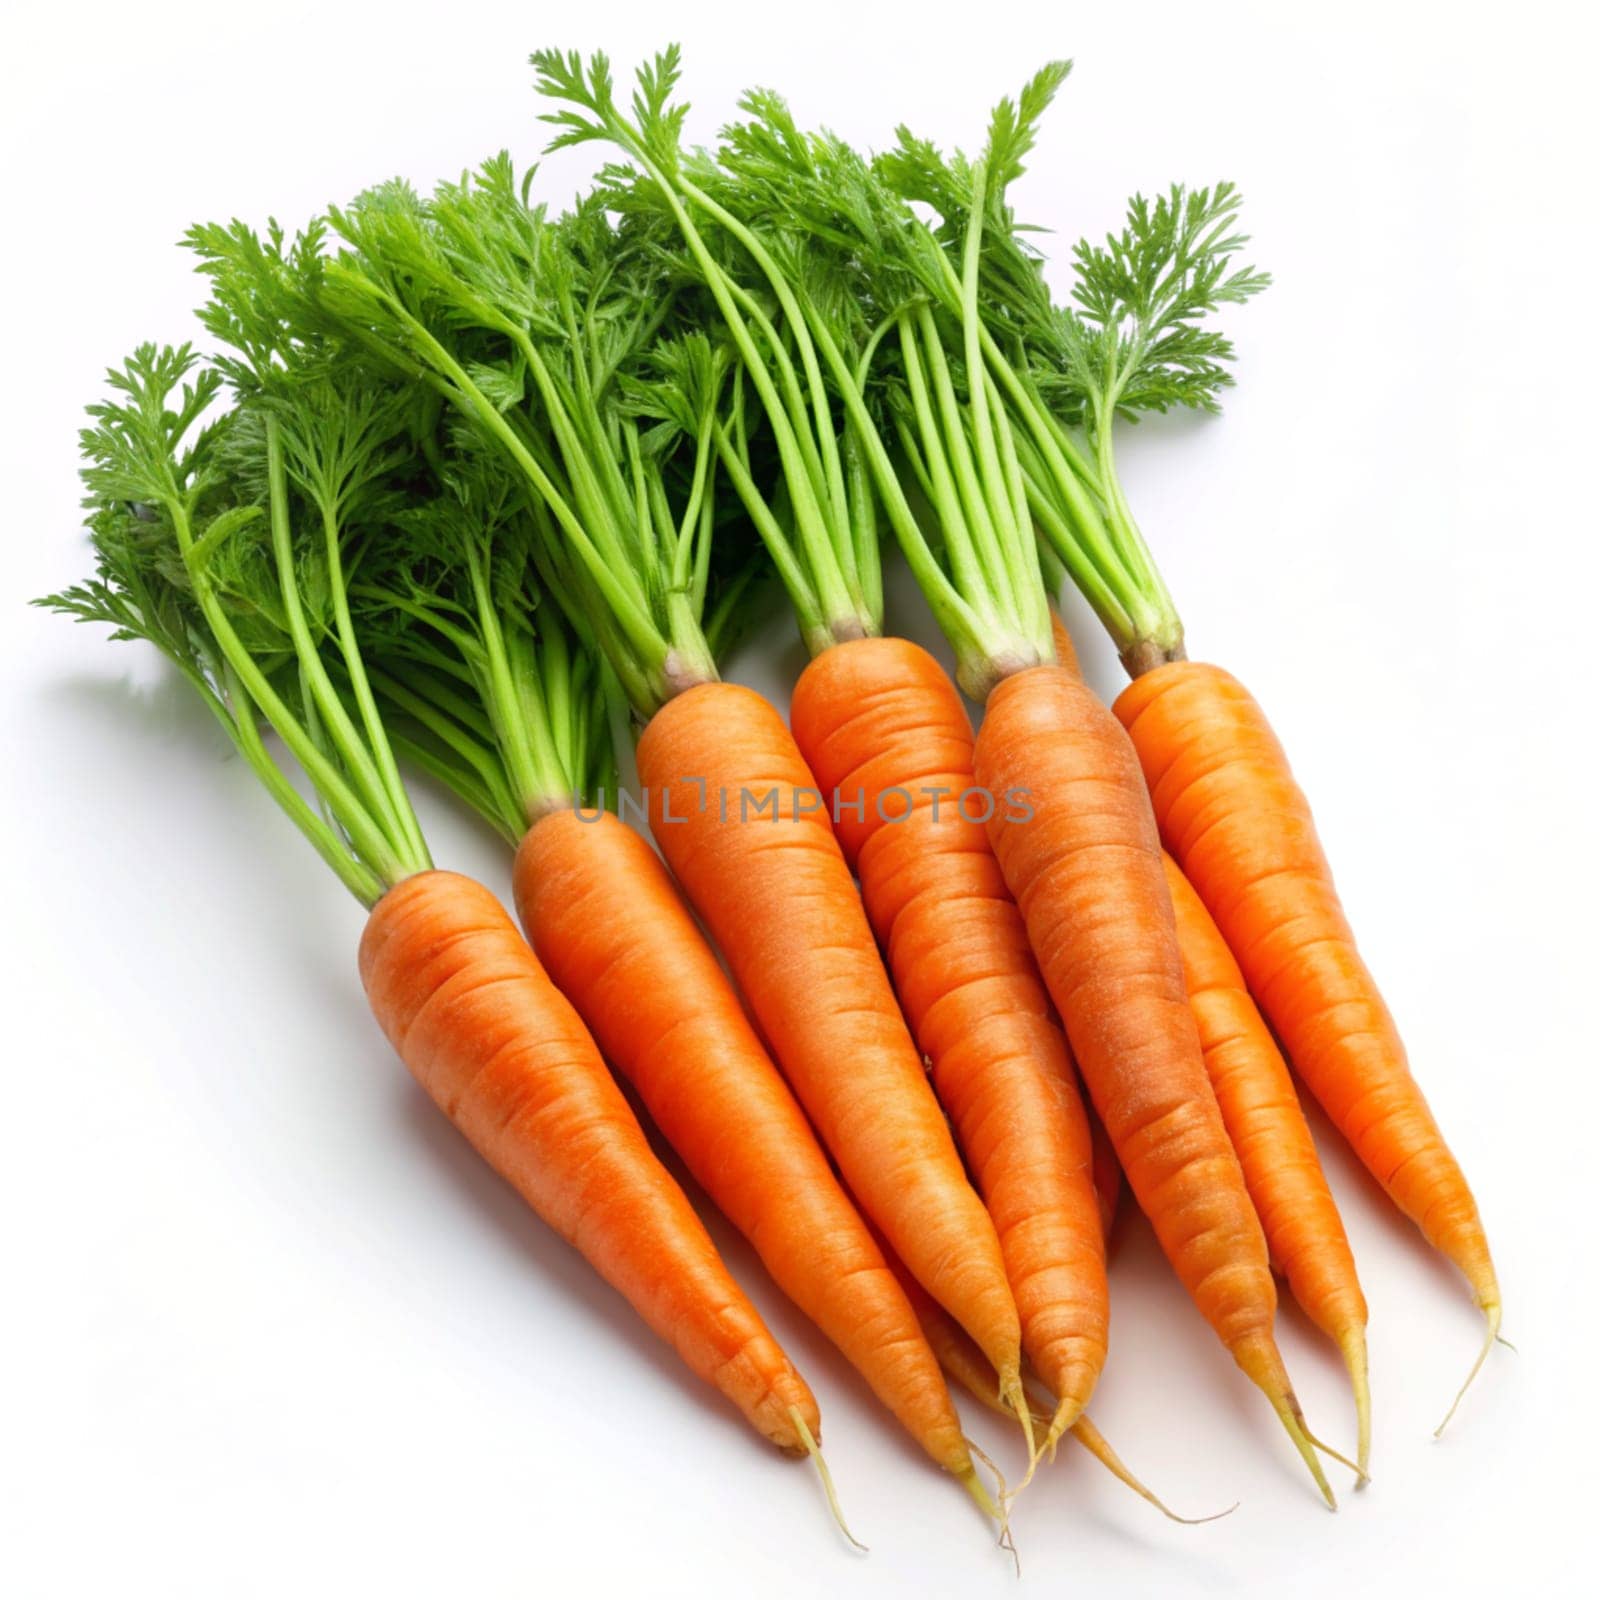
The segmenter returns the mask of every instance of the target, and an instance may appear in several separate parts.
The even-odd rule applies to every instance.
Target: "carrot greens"
[[[382,400],[337,389],[322,379],[286,384],[208,420],[223,393],[223,376],[189,349],[146,345],[107,375],[112,397],[90,407],[91,425],[81,433],[87,508],[95,577],[39,603],[82,619],[111,625],[117,638],[146,640],[162,651],[197,692],[262,783],[356,897],[368,907],[401,878],[429,868],[429,857],[365,677],[347,603],[344,569],[353,541],[384,500],[402,429],[400,412]],[[263,723],[278,737],[315,792],[320,811],[304,798],[263,738]],[[343,693],[323,653],[330,645],[345,678]]]

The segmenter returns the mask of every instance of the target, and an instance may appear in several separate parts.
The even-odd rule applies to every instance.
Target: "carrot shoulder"
[[[720,1389],[764,1436],[789,1453],[804,1453],[803,1426],[815,1437],[820,1424],[814,1398],[727,1270],[682,1191],[657,1160],[586,1030],[493,895],[470,878],[431,870],[403,879],[374,905],[360,944],[360,972],[375,1017],[420,1084],[481,1154],[561,1237],[577,1248],[698,1376]]]
[[[652,830],[681,885],[718,943],[771,1049],[856,1198],[925,1286],[972,1333],[1006,1383],[1020,1391],[1020,1329],[993,1224],[969,1183],[890,986],[858,895],[812,776],[778,713],[760,696],[737,685],[705,684],[675,696],[652,718],[637,747],[639,775],[650,797]]]
[[[1028,944],[1026,930],[988,843],[973,774],[973,737],[965,708],[950,678],[929,653],[904,639],[878,638],[838,645],[815,658],[797,682],[790,716],[796,739],[825,794],[836,799],[836,831],[889,964],[908,1021],[996,1226],[1029,1360],[1059,1401],[1052,1435],[1070,1428],[1087,1403],[1105,1360],[1109,1306],[1090,1134],[1068,1047]]]
[[[529,830],[518,853],[514,877],[518,910],[537,955],[592,1029],[604,1054],[633,1084],[662,1133],[730,1221],[753,1243],[777,1283],[871,1383],[876,1393],[938,1464],[966,1481],[974,1469],[948,1389],[903,1290],[841,1187],[801,1110],[759,1042],[728,979],[655,853],[641,837],[610,813],[547,815]]]
[[[1164,839],[1218,925],[1296,1070],[1395,1204],[1466,1277],[1490,1325],[1485,1351],[1499,1329],[1502,1298],[1474,1197],[1413,1076],[1391,1014],[1358,951],[1314,828],[1309,806],[1260,707],[1241,684],[1221,668],[1176,661],[1138,677],[1114,706],[1139,754]]]

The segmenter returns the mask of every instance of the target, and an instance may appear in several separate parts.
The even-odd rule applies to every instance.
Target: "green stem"
[[[223,662],[232,710],[223,714],[223,720],[237,749],[273,798],[360,903],[370,909],[382,895],[387,885],[372,869],[352,855],[341,840],[305,800],[267,750],[261,738],[251,700],[231,662]]]
[[[384,887],[390,887],[417,871],[426,870],[432,863],[425,860],[419,866],[399,853],[335,766],[324,756],[297,717],[284,704],[235,631],[202,566],[190,560],[194,545],[185,507],[177,500],[168,503],[179,545],[188,565],[196,599],[220,651],[245,691],[305,771],[312,784],[348,836],[357,855]],[[319,819],[313,819],[314,827],[327,831]]]
[[[279,420],[269,414],[265,426],[269,517],[272,547],[287,627],[310,706],[316,711],[366,807],[370,808],[389,837],[408,849],[411,833],[401,821],[394,797],[382,780],[372,753],[363,742],[325,668],[307,622],[302,605],[290,523],[288,488]]]
[[[407,800],[396,760],[388,742],[367,677],[349,609],[339,528],[331,506],[321,499],[326,560],[337,643],[366,735],[364,748],[373,754],[377,776],[386,794],[389,813],[398,823],[408,849],[419,857],[426,856],[427,848],[414,811]],[[269,432],[269,473],[272,436]]]

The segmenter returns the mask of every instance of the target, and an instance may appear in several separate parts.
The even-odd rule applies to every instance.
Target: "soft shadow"
[[[564,1300],[582,1306],[599,1339],[610,1342],[629,1357],[618,1370],[634,1365],[651,1371],[689,1396],[710,1425],[739,1430],[747,1425],[717,1390],[695,1378],[579,1253],[558,1237],[505,1181],[496,1174],[418,1086],[407,1081],[402,1092],[400,1125],[432,1170],[438,1173],[460,1203],[493,1232],[506,1254],[532,1274],[554,1287]]]

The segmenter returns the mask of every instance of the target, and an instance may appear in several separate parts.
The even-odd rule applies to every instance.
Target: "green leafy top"
[[[797,308],[760,347],[776,373],[775,390],[785,395],[783,352],[792,322],[820,353],[828,391],[843,411],[846,458],[855,457],[860,498],[870,510],[875,495],[955,651],[962,683],[980,699],[999,675],[1050,657],[1049,621],[1020,474],[981,354],[976,268],[951,272],[940,245],[908,205],[857,152],[830,132],[801,132],[781,97],[759,89],[741,99],[746,119],[724,130],[717,154],[684,165],[694,180],[679,183],[699,211],[741,246],[762,287],[782,305],[784,290]],[[1008,105],[997,113],[984,161],[962,169],[965,181],[986,193],[987,161],[1013,173],[1030,144],[1037,89],[1031,85],[1021,113]],[[936,537],[926,534],[895,468],[886,439],[898,438],[936,519]],[[813,404],[819,438],[832,433],[831,408]],[[977,210],[971,232],[980,247],[988,203]],[[769,536],[782,571],[785,551]],[[885,386],[889,368],[905,381]],[[982,379],[974,394],[967,372]],[[793,473],[783,483],[795,499]]]
[[[709,445],[691,476],[700,488],[680,513],[665,494],[664,437],[650,441],[623,401],[622,376],[645,358],[673,307],[675,287],[662,242],[635,218],[614,223],[596,198],[555,222],[529,204],[508,158],[502,155],[425,199],[398,182],[371,190],[329,218],[346,249],[298,274],[281,250],[277,269],[293,281],[288,323],[327,331],[348,356],[424,383],[460,417],[462,448],[491,452],[512,471],[528,504],[549,586],[608,656],[634,709],[645,717],[676,691],[715,675],[699,619],[707,571]]]
[[[1180,406],[1215,412],[1233,353],[1231,342],[1204,320],[1223,305],[1242,302],[1267,285],[1267,275],[1233,264],[1246,239],[1236,228],[1240,197],[1231,183],[1190,191],[1178,184],[1152,204],[1138,196],[1130,204],[1124,229],[1098,245],[1080,241],[1074,252],[1076,277],[1071,306],[1054,305],[1027,232],[992,188],[978,200],[973,177],[980,167],[959,155],[946,159],[932,144],[901,128],[896,148],[878,160],[877,170],[899,194],[934,208],[948,294],[978,205],[990,214],[981,259],[984,357],[1006,396],[1031,511],[1045,541],[1074,578],[1134,672],[1182,652],[1182,625],[1132,513],[1116,471],[1113,435],[1115,420]],[[990,128],[1006,145],[1006,181],[1020,169],[1012,154],[1032,144],[1032,127],[1062,79],[1047,70],[1026,89],[1014,114],[1003,105]],[[1069,430],[1077,423],[1085,430],[1082,446]]]
[[[716,418],[710,431],[723,469],[770,552],[812,650],[881,629],[882,590],[870,473],[875,439],[860,402],[855,360],[869,335],[858,306],[820,262],[808,261],[797,235],[746,220],[739,194],[710,158],[678,147],[684,108],[669,101],[679,73],[675,47],[640,69],[630,117],[617,106],[607,58],[543,52],[533,58],[542,92],[565,106],[543,118],[560,129],[555,145],[593,139],[614,143],[635,166],[608,168],[603,176],[605,201],[629,215],[649,217],[676,230],[684,264],[704,290],[738,371],[727,414]],[[780,488],[772,493],[756,473],[749,448],[755,431],[765,431]]]
[[[153,642],[179,668],[274,797],[357,897],[371,906],[389,886],[431,864],[365,681],[345,602],[345,563],[363,520],[384,502],[383,478],[395,465],[400,413],[336,390],[323,377],[293,384],[282,373],[248,405],[204,421],[221,391],[220,373],[200,366],[193,350],[144,346],[107,377],[114,397],[91,407],[82,439],[88,520],[96,567],[94,579],[39,602],[76,617],[111,624],[115,637]],[[315,811],[265,746],[262,721],[278,735],[309,781],[323,809]],[[337,687],[322,652],[336,651],[346,676]]]
[[[544,814],[616,793],[606,702],[607,686],[595,653],[578,645],[556,608],[543,600],[536,570],[538,534],[519,482],[496,456],[456,452],[438,459],[439,482],[370,543],[351,593],[357,624],[398,750],[462,797],[513,844]]]

